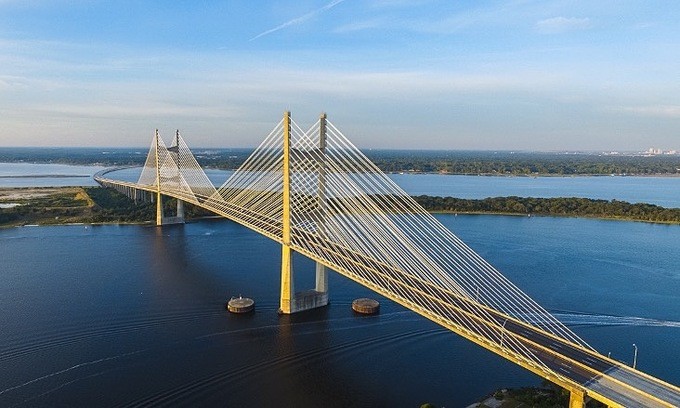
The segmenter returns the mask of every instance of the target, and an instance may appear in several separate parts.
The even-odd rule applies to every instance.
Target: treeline
[[[125,195],[111,189],[96,187],[90,187],[84,189],[94,203],[90,217],[83,222],[94,223],[106,223],[117,222],[132,223],[155,222],[156,216],[156,208],[155,203],[140,201],[136,203]],[[214,214],[185,202],[185,218],[190,219]],[[176,210],[176,199],[172,198],[164,197],[163,203],[164,213],[168,216],[174,215]]]
[[[379,150],[370,150],[365,153],[383,172],[406,172],[501,175],[609,175],[613,174],[646,175],[657,175],[680,174],[680,155],[661,155],[648,157],[637,155],[607,155],[588,153],[565,153],[466,151]],[[95,164],[106,166],[129,165],[143,165],[147,153],[146,149],[111,149],[79,148],[75,149],[57,148],[0,148],[0,162],[26,162],[72,164],[84,165]],[[252,152],[252,149],[194,149],[193,151],[199,164],[204,167],[232,170],[238,168]]]
[[[84,189],[94,203],[90,217],[83,222],[96,223],[118,222],[122,223],[143,222],[155,220],[155,203],[140,201],[136,203],[125,195],[111,189],[96,187],[91,187]]]
[[[76,165],[87,165],[116,166],[137,165],[142,166],[145,162],[148,152],[148,148],[110,148],[106,149],[98,148],[36,148],[32,147],[12,148],[6,148],[0,147],[0,162],[14,163],[19,162]],[[193,152],[198,162],[205,167],[232,169],[238,168],[254,149],[194,149]]]
[[[499,197],[480,199],[464,199],[449,197],[426,196],[415,196],[414,199],[426,209],[431,212],[464,213],[485,213],[508,214],[566,216],[608,218],[670,223],[680,223],[680,208],[666,208],[652,204],[638,203],[632,203],[616,200],[601,200],[571,197],[567,198],[558,198],[508,197]]]
[[[479,199],[465,199],[422,195],[413,198],[429,212],[509,214],[585,217],[632,220],[665,223],[680,223],[680,208],[666,208],[652,204],[632,203],[616,200],[600,200],[574,197],[566,198],[501,197]],[[48,195],[12,201],[23,204],[15,207],[0,209],[0,226],[35,224],[57,224],[78,222],[87,223],[150,223],[155,221],[155,203],[139,201],[137,203],[115,190],[96,187],[90,188],[66,188],[62,191]],[[185,217],[189,219],[215,215],[209,211],[185,203]],[[169,216],[174,214],[176,207],[176,200],[167,198],[164,201],[165,214]]]
[[[512,153],[470,152],[391,152],[369,154],[369,156],[381,170],[389,172],[409,172],[500,175],[568,175],[643,175],[680,174],[680,155],[651,156],[653,157],[637,156],[582,154]]]

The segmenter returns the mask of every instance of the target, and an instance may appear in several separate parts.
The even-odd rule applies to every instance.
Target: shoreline
[[[615,221],[640,222],[643,223],[669,225],[680,225],[680,221],[662,221],[644,220],[632,218],[618,217],[602,217],[582,215],[572,215],[566,214],[562,215],[546,214],[527,214],[504,212],[493,212],[471,211],[436,211],[428,211],[430,214],[459,215],[473,216],[478,215],[501,216],[515,217],[534,218],[539,217],[544,218],[581,218],[594,220]]]
[[[136,225],[153,224],[153,209],[149,203],[135,204],[126,197],[100,187],[0,187],[0,228],[18,227],[29,225],[45,226],[82,224],[89,225]],[[531,211],[530,202],[557,200],[572,204],[577,203],[614,204],[610,201],[575,198],[538,199],[529,197],[498,197],[480,200],[430,196],[413,196],[430,214],[479,215],[525,217],[580,218],[597,220],[642,222],[651,224],[668,225],[680,225],[680,217],[675,215],[669,219],[644,219],[632,212],[630,217],[624,214],[612,215],[577,213],[578,209],[571,208],[572,213],[549,213],[538,211]],[[511,199],[513,204],[519,202],[525,204],[522,210],[514,211],[504,211],[489,206],[484,200],[508,203]],[[635,209],[645,206],[662,213],[680,214],[680,209],[668,209],[658,206],[617,202],[626,204]],[[198,212],[187,216],[187,221],[221,217]],[[93,199],[90,195],[94,193],[103,197]],[[474,206],[490,208],[476,210]]]
[[[471,173],[455,173],[439,171],[423,171],[411,170],[391,171],[383,170],[384,173],[390,175],[425,175],[460,176],[483,177],[515,177],[538,178],[551,178],[555,177],[559,178],[592,177],[623,177],[680,178],[680,171],[675,172],[657,173],[578,173],[568,174],[546,173],[503,173],[493,172]],[[0,164],[21,164],[44,165],[54,165],[78,167],[116,167],[120,165],[115,164],[107,165],[103,163],[85,163],[81,164],[71,163],[65,163],[22,161],[0,161]],[[55,178],[78,177],[90,177],[90,175],[63,175],[59,174],[35,175],[0,175],[0,179],[9,178]],[[226,171],[236,171],[238,168],[225,168],[217,166],[204,165],[203,169]],[[137,167],[143,167],[143,163],[138,165],[130,164],[124,166]]]
[[[512,178],[512,177],[525,178],[577,178],[582,177],[586,178],[591,177],[629,177],[652,178],[680,178],[680,173],[668,173],[646,174],[606,174],[594,173],[572,174],[554,174],[548,173],[526,174],[521,173],[515,174],[474,173],[453,173],[431,172],[385,172],[385,174],[391,175],[395,174],[400,175],[431,175],[454,176],[487,177]]]

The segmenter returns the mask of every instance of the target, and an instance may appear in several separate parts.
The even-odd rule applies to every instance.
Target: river
[[[294,316],[278,316],[280,249],[275,243],[227,220],[204,220],[180,226],[88,226],[28,227],[0,230],[0,406],[239,406],[365,406],[416,407],[425,402],[450,407],[463,407],[497,388],[539,384],[539,378],[336,274],[330,276],[331,306]],[[638,368],[673,383],[680,384],[680,273],[679,226],[572,218],[438,215],[440,220],[538,302],[551,311],[599,351],[630,364],[634,343],[639,347]],[[233,316],[224,311],[224,302],[240,294],[256,299],[256,313],[246,316]],[[381,300],[381,314],[371,317],[357,317],[349,310],[352,299],[365,296]],[[312,287],[313,266],[310,261],[296,257],[297,287]]]
[[[389,177],[411,195],[450,196],[460,198],[476,199],[503,196],[546,197],[580,197],[611,200],[613,199],[635,203],[640,202],[654,204],[669,208],[680,208],[680,177],[595,176],[563,177],[504,177],[427,174],[390,174]],[[103,168],[95,166],[72,166],[48,164],[0,163],[0,187],[84,186],[93,186],[97,184],[89,177]],[[137,181],[141,168],[132,168],[110,173],[110,177],[128,181]],[[206,173],[212,182],[219,187],[234,172],[224,170],[208,169]],[[66,175],[70,177],[58,177]]]

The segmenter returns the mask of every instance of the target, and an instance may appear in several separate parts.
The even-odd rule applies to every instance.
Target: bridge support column
[[[326,293],[328,292],[328,274],[325,266],[317,262],[316,265],[316,284],[315,289],[317,292]]]
[[[585,395],[582,391],[570,390],[569,408],[584,408],[585,406]]]
[[[156,192],[156,224],[157,226],[177,224],[185,224],[184,211],[184,205],[183,200],[177,199],[177,212],[176,216],[167,217],[164,215],[163,202],[162,194]]]
[[[280,306],[279,313],[284,314],[295,313],[294,296],[294,280],[292,264],[291,250],[289,246],[284,244],[282,248],[281,286],[280,301]]]
[[[160,138],[158,128],[155,131],[155,153],[156,175],[156,225],[160,227],[163,223],[163,208],[161,190],[161,173],[160,169],[159,148],[159,142]]]
[[[156,194],[156,225],[159,226],[163,225],[163,203],[162,196],[159,190]]]
[[[182,219],[182,222],[184,219],[184,203],[182,200],[178,199],[177,198],[177,203],[176,218]]]

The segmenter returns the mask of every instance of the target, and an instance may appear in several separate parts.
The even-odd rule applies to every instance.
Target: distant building
[[[679,154],[677,150],[668,150],[664,151],[663,149],[651,147],[645,152],[645,154],[650,155],[675,155]]]

